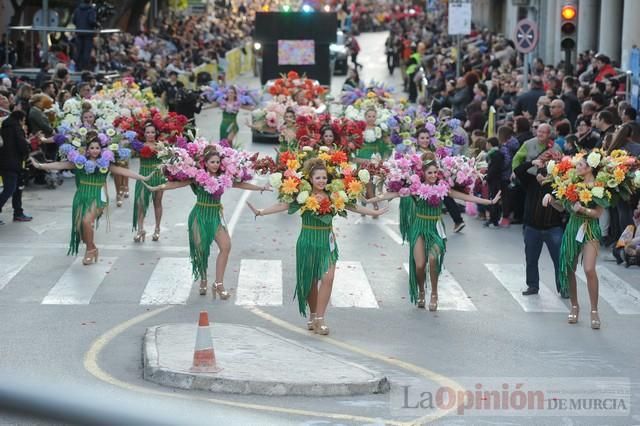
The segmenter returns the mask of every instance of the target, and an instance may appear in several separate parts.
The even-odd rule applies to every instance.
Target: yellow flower
[[[298,160],[292,159],[294,160],[288,160],[287,163],[287,168],[294,170],[297,170],[300,166],[300,162],[299,164]]]
[[[316,197],[315,196],[311,196],[307,198],[307,199],[304,206],[305,210],[316,211],[319,209],[319,203]]]
[[[579,192],[579,198],[581,202],[581,203],[585,204],[590,202],[592,199],[592,195],[591,191],[587,190],[588,189],[584,189]]]
[[[625,178],[626,173],[625,172],[624,170],[620,168],[616,168],[614,171],[613,176],[614,174],[614,179],[619,183],[623,181]]]
[[[331,159],[331,155],[330,155],[326,152],[321,152],[318,154],[318,158],[326,162],[329,162]]]
[[[556,194],[558,198],[563,198],[565,194],[566,190],[567,189],[563,186],[558,186],[556,190]]]
[[[359,181],[355,181],[350,182],[348,186],[347,190],[350,194],[351,195],[356,195],[361,193],[363,189],[363,184]]]
[[[335,209],[339,211],[344,210],[345,206],[345,203],[341,196],[338,196],[333,199],[333,202]]]
[[[290,178],[286,178],[283,182],[281,187],[281,191],[285,194],[289,194],[289,195],[294,193],[297,192],[298,186],[298,182],[296,179]]]

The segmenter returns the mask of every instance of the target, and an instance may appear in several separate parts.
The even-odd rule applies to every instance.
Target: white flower
[[[381,123],[380,126],[381,130],[386,131],[388,131],[388,126],[386,122],[385,123]]]
[[[114,144],[110,144],[109,147],[110,150],[116,152],[114,151],[118,151],[119,147],[120,146],[116,143],[112,143]]]
[[[330,148],[325,146],[322,146],[318,149],[321,151],[327,152],[330,151]]]
[[[548,175],[552,175],[554,169],[556,164],[554,160],[550,160],[547,164],[547,171]]]
[[[597,198],[603,198],[604,196],[604,188],[602,187],[593,187],[591,190],[592,195]]]
[[[640,188],[640,170],[636,170],[634,175],[633,182],[636,187]]]
[[[365,169],[362,169],[358,171],[358,178],[365,184],[367,184],[370,180],[370,176],[369,171]]]
[[[436,121],[435,117],[431,116],[428,116],[427,118],[427,122],[433,124],[437,123],[436,122]]]
[[[380,127],[375,127],[375,131],[376,139],[378,139],[382,137],[382,131]]]
[[[107,136],[112,137],[116,134],[115,130],[112,128],[108,128],[106,132]]]
[[[304,204],[308,198],[309,196],[309,192],[307,191],[301,191],[296,198],[297,203],[300,204]]]
[[[588,155],[587,159],[587,163],[590,167],[594,168],[598,166],[600,162],[601,158],[600,154],[596,152],[592,152]]]
[[[81,141],[78,139],[76,138],[72,140],[72,145],[76,147],[80,147],[81,145]]]
[[[376,140],[375,131],[372,129],[366,129],[364,132],[364,140],[369,143],[373,142]]]
[[[308,152],[313,151],[313,148],[310,146],[304,146],[302,149],[303,151]]]
[[[280,187],[282,184],[282,173],[275,173],[271,175],[270,174],[269,181],[271,186],[276,189]]]
[[[340,191],[338,192],[339,196],[343,199],[343,201],[347,202],[348,200],[348,196],[345,191]]]
[[[78,132],[81,136],[85,136],[87,133],[87,129],[83,127],[79,129]]]

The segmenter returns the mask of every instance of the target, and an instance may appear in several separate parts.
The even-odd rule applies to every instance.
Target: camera
[[[96,16],[96,20],[99,26],[101,26],[115,14],[115,7],[110,3],[104,0],[99,0],[95,2]]]

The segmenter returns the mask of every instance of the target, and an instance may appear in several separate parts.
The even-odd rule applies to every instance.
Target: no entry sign
[[[539,40],[539,31],[536,23],[527,19],[523,19],[518,22],[516,26],[514,39],[517,50],[522,53],[528,53],[534,50]]]

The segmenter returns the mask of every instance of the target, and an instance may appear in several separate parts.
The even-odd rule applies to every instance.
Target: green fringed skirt
[[[400,231],[402,238],[403,243],[409,240],[409,232],[413,221],[415,217],[415,202],[413,197],[400,197],[399,212],[400,215],[399,220],[399,225]]]
[[[138,230],[138,218],[140,211],[145,217],[150,203],[152,193],[147,189],[142,181],[136,180],[134,193],[133,214],[133,230]],[[152,173],[152,177],[146,182],[149,186],[157,186],[167,182],[158,166],[162,164],[160,160],[155,157],[151,158],[140,158],[140,162],[139,175],[146,176]]]
[[[190,256],[194,280],[203,279],[207,279],[208,260],[210,253],[210,247],[214,240],[218,230],[222,222],[222,205],[219,200],[212,198],[208,199],[198,194],[198,200],[190,213],[188,220],[188,225]],[[198,190],[205,191],[202,189],[198,188]]]
[[[392,150],[390,146],[382,139],[379,139],[373,142],[364,142],[362,147],[356,153],[356,158],[370,160],[374,154],[380,154],[382,158],[388,157]]]
[[[325,223],[314,217],[313,213],[305,212],[302,216],[302,228],[296,244],[296,296],[298,300],[300,315],[306,316],[307,299],[312,288],[328,271],[338,261],[338,249],[331,225]]]
[[[220,139],[227,139],[230,133],[238,134],[239,128],[237,122],[237,117],[238,113],[231,113],[223,111],[221,124],[220,127]]]
[[[427,258],[427,267],[430,258],[436,258],[438,275],[441,272],[446,248],[446,240],[438,233],[438,224],[441,220],[442,206],[434,206],[428,205],[425,201],[419,200],[415,204],[415,215],[409,231],[410,255],[409,285],[410,301],[415,304],[418,298],[419,287],[416,276],[416,267],[414,256],[415,246],[419,238],[422,237],[425,251]]]
[[[77,255],[80,243],[83,239],[83,230],[82,223],[84,218],[88,213],[95,212],[96,215],[95,222],[96,229],[98,224],[98,220],[102,214],[103,209],[108,203],[105,191],[103,196],[103,188],[105,188],[107,179],[107,173],[102,173],[96,172],[91,174],[87,174],[82,170],[75,170],[77,188],[74,196],[72,208],[72,220],[70,244],[67,255]]]
[[[601,238],[601,231],[598,219],[587,217],[572,213],[570,216],[563,235],[560,251],[559,280],[561,294],[564,296],[568,295],[568,285],[569,281],[568,277],[569,271],[574,271],[578,258],[586,242],[593,241],[599,242]],[[583,232],[584,236],[579,242],[577,239],[581,226],[584,226]]]

